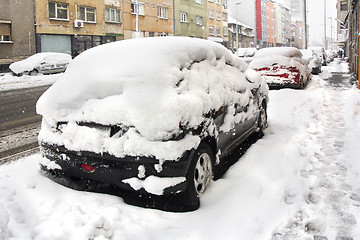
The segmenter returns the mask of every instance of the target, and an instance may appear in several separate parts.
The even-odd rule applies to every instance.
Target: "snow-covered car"
[[[254,56],[257,51],[257,49],[255,48],[238,48],[236,52],[235,51],[235,55],[236,55],[241,58],[247,63],[250,63],[253,59]]]
[[[250,62],[249,66],[251,67],[261,74],[266,80],[270,88],[292,87],[293,88],[304,88],[310,79],[311,75],[311,70],[308,66],[309,61],[302,58],[302,54],[297,48],[291,47],[270,47],[261,49],[255,54],[254,60]]]
[[[204,193],[218,164],[252,133],[261,135],[267,124],[267,114],[268,88],[263,78],[246,64],[220,44],[206,40],[181,37],[165,37],[126,40],[102,45],[83,52],[70,63],[64,75],[41,96],[37,103],[37,113],[43,116],[39,139],[41,151],[43,156],[42,169],[58,176],[83,179],[115,185],[119,188],[152,195],[182,194],[196,209],[199,205],[199,196]]]
[[[31,56],[23,60],[10,64],[9,68],[15,75],[19,75],[28,74],[32,76],[39,74],[39,73],[44,74],[52,74],[57,73],[64,72],[72,59],[71,55],[63,53],[51,52],[41,52],[43,53],[38,53]]]
[[[327,55],[324,48],[322,47],[311,47],[307,49],[313,50],[319,57],[320,57],[322,61],[322,65],[325,66],[327,66]]]
[[[329,63],[333,61],[334,61],[336,54],[333,50],[329,49],[327,50],[325,50],[327,57],[327,63]]]
[[[303,58],[309,61],[309,62],[308,66],[312,69],[312,74],[314,74],[316,75],[320,73],[321,72],[322,62],[321,58],[312,50],[308,49],[303,49],[301,50],[300,50],[303,55]]]

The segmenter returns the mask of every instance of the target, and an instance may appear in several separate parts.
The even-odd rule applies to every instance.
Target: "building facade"
[[[118,40],[123,39],[121,15],[121,6],[119,1],[106,1],[106,6],[104,1],[78,0],[52,0],[48,1],[40,0],[35,0],[35,11],[36,19],[35,23],[36,31],[36,44],[37,52],[45,52],[47,51],[67,53],[75,56],[88,49],[101,44]]]
[[[170,36],[174,35],[174,27],[173,0],[142,0],[140,1],[122,1],[123,5],[124,33],[124,38],[129,39],[139,37],[149,37],[166,36]]]
[[[267,17],[266,15],[267,25],[267,45],[268,47],[272,47],[276,46],[275,35],[275,5],[274,1],[270,0],[267,0],[266,2],[267,8],[266,6],[266,11]]]
[[[184,1],[182,0],[174,0],[174,20],[175,18],[174,27],[174,36],[187,36],[200,38],[205,39],[207,38],[207,13],[206,0],[199,1],[199,0]]]
[[[228,48],[233,52],[234,52],[239,48],[244,48],[255,47],[255,36],[253,32],[253,28],[237,21],[233,18],[229,16],[228,21],[228,26],[229,36],[228,34],[229,40],[229,44]],[[236,34],[236,29],[238,32],[238,34]]]
[[[34,17],[34,8],[33,1],[23,0],[19,0],[15,1],[11,0],[1,0],[0,3],[0,68],[5,69],[12,62],[22,59],[35,53],[35,40]]]

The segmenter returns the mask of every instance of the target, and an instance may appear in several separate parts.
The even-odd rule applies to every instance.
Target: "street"
[[[2,103],[0,107],[0,164],[9,160],[9,156],[15,156],[22,157],[37,150],[37,135],[40,128],[40,124],[41,116],[37,115],[35,109],[36,102],[37,100],[45,90],[49,88],[49,84],[48,86],[43,86],[31,88],[27,88],[5,91],[0,91],[0,102]]]

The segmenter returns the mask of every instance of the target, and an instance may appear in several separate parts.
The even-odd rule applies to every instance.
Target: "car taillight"
[[[84,171],[89,172],[94,172],[95,170],[95,168],[93,166],[85,164],[82,164],[81,167]]]

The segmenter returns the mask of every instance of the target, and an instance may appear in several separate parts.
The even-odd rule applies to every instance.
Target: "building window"
[[[347,2],[341,2],[340,5],[340,10],[343,11],[347,11],[348,9]]]
[[[167,8],[165,7],[158,7],[158,18],[164,19],[168,19],[167,10]]]
[[[227,27],[223,27],[223,34],[224,36],[228,36],[228,28]]]
[[[199,25],[203,25],[202,21],[203,23],[202,18],[201,16],[196,16],[196,24]]]
[[[149,37],[154,37],[155,36],[154,32],[149,32]]]
[[[221,29],[222,28],[218,27],[216,29],[216,34],[217,36],[221,36]]]
[[[228,17],[227,13],[223,13],[223,21],[228,22]]]
[[[202,0],[196,0],[194,1],[198,4],[202,4]]]
[[[211,9],[209,9],[209,19],[214,19],[214,11]]]
[[[116,23],[121,23],[120,12],[120,10],[119,9],[105,8],[105,22]]]
[[[86,7],[80,6],[79,9],[79,19],[84,21],[87,22],[96,22],[96,19],[95,8],[91,7]]]
[[[221,0],[216,0],[216,4],[219,5],[221,5]]]
[[[223,5],[226,10],[227,7],[227,0],[223,0]]]
[[[187,13],[181,12],[180,13],[180,22],[187,23],[188,19],[187,21]]]
[[[221,12],[216,12],[216,20],[220,21],[221,19]]]
[[[214,27],[210,25],[209,26],[209,35],[214,35]]]
[[[68,4],[64,3],[54,2],[50,2],[48,3],[49,11],[49,19],[64,20],[69,20],[68,8]]]
[[[0,43],[7,43],[12,42],[11,33],[11,21],[1,21],[0,19]]]
[[[131,5],[131,13],[133,14],[137,14],[138,12],[138,14],[143,16],[145,15],[144,12],[144,3],[140,3],[140,1],[137,5],[136,2],[132,2]]]

